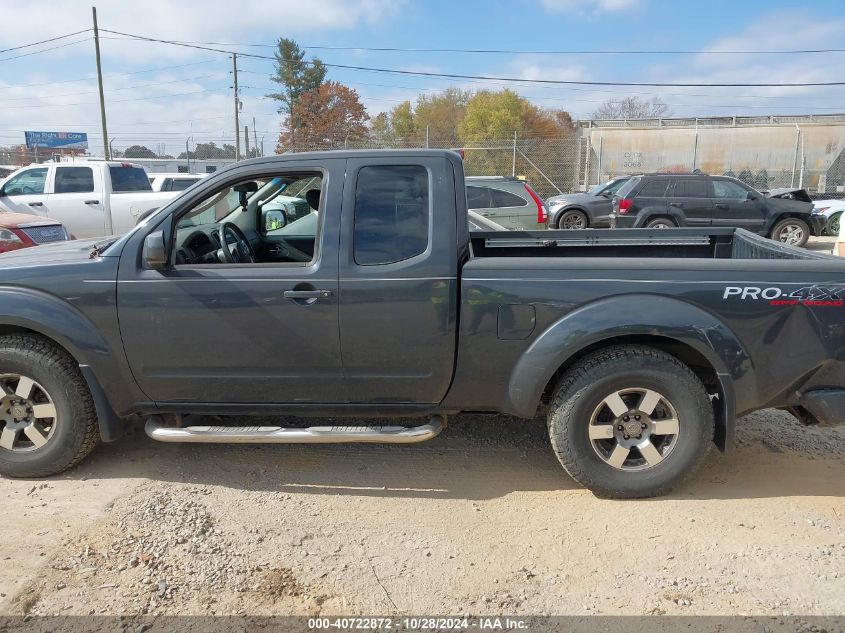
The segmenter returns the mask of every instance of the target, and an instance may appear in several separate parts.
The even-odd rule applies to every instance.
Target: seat
[[[321,192],[319,189],[309,189],[305,194],[305,199],[309,205],[314,211],[318,211],[320,202]]]

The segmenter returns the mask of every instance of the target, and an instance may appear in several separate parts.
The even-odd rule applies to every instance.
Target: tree
[[[271,76],[271,80],[281,86],[279,92],[271,93],[265,96],[277,100],[280,104],[277,112],[287,115],[288,125],[292,131],[305,124],[305,121],[294,115],[295,106],[303,95],[319,88],[324,82],[327,72],[325,65],[318,58],[312,58],[310,62],[305,60],[305,53],[293,39],[280,38],[277,43],[277,49],[275,53],[275,74]]]
[[[157,154],[153,151],[145,146],[137,145],[131,145],[123,152],[123,156],[127,158],[156,158]]]
[[[235,147],[230,144],[225,144],[220,148],[213,142],[208,143],[197,143],[193,151],[187,152],[183,152],[177,157],[181,159],[189,158],[192,159],[235,159]]]
[[[458,128],[465,115],[467,104],[472,96],[472,92],[453,87],[449,87],[442,92],[433,95],[422,94],[418,97],[414,115],[417,131],[424,137],[427,129],[431,139],[444,143],[453,144],[458,137]]]
[[[340,148],[362,140],[368,135],[366,125],[369,117],[356,91],[336,82],[322,83],[317,89],[302,94],[283,124],[276,152]],[[290,123],[291,117],[302,123],[295,129]]]
[[[515,132],[519,133],[524,129],[523,112],[524,99],[511,90],[505,89],[498,92],[485,90],[477,92],[467,103],[465,115],[458,127],[459,136],[463,142],[476,142],[503,139],[512,136]]]
[[[630,96],[619,99],[609,99],[600,105],[592,114],[593,119],[619,119],[623,120],[668,117],[672,114],[669,106],[658,97],[653,97],[649,100],[643,99],[637,96]]]

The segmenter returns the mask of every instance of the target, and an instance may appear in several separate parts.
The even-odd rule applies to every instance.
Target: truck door
[[[155,402],[242,405],[249,403],[302,405],[347,402],[346,385],[341,364],[338,328],[338,232],[345,160],[337,159],[292,161],[274,165],[265,163],[229,170],[210,184],[185,195],[176,214],[181,216],[176,225],[176,251],[171,265],[162,270],[142,269],[137,257],[124,254],[139,247],[146,233],[140,231],[127,246],[120,263],[117,301],[123,345],[134,376],[142,390]],[[236,185],[254,182],[260,188],[280,179],[295,183],[315,177],[322,180],[321,221],[317,228],[310,261],[270,261],[259,257],[256,262],[225,263],[199,255],[237,244],[237,234],[229,227],[221,237],[220,218],[237,226],[257,254],[263,252],[260,243],[268,237],[258,223],[260,217],[259,200],[251,201],[243,212]],[[220,211],[221,215],[204,213],[208,208]]]
[[[734,181],[723,179],[713,179],[714,196],[713,201],[714,205],[713,220],[712,225],[717,226],[726,226],[743,228],[753,232],[759,232],[763,230],[766,218],[766,207],[764,202],[752,192]]]
[[[677,219],[679,215],[683,220],[682,226],[696,227],[703,226],[710,226],[713,212],[711,187],[708,179],[702,177],[676,178],[673,183],[673,187],[669,194],[670,199],[668,201],[669,209]]]
[[[457,252],[456,197],[453,167],[446,158],[431,157],[348,159],[341,226],[340,284],[340,333],[343,364],[349,388],[350,400],[355,403],[439,403],[450,385],[454,363],[458,293],[457,284]]]
[[[8,179],[2,187],[2,196],[0,196],[0,209],[16,213],[46,216],[45,203],[47,197],[46,190],[49,168],[45,167],[33,167],[22,171]]]
[[[53,184],[45,202],[46,215],[64,224],[75,237],[82,239],[103,236],[105,228],[103,190],[101,171],[88,166],[60,166],[54,168]]]

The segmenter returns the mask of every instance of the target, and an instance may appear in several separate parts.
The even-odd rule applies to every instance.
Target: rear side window
[[[491,202],[490,189],[486,187],[468,186],[466,189],[468,209],[478,209],[489,208],[492,206]]]
[[[711,197],[708,181],[701,178],[697,179],[680,179],[675,181],[672,196],[674,197],[697,198],[707,198]]]
[[[172,180],[170,191],[182,191],[188,188],[194,184],[198,179],[184,179],[178,178]]]
[[[56,171],[54,189],[54,193],[85,193],[94,191],[94,186],[93,169],[89,167],[57,167]]]
[[[638,197],[664,197],[666,192],[669,181],[666,179],[651,179],[646,182],[638,193]]]
[[[354,218],[353,255],[357,265],[379,265],[397,262],[422,254],[428,246],[429,220],[429,193],[428,172],[423,166],[411,165],[393,165],[389,166],[370,166],[361,168],[358,173],[355,198]]]
[[[528,202],[519,196],[499,189],[491,189],[492,207],[516,207],[527,206]]]
[[[142,167],[127,166],[109,166],[113,192],[152,191],[148,175]]]

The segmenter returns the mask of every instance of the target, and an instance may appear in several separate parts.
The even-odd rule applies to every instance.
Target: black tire
[[[690,369],[674,357],[654,348],[630,345],[609,347],[587,356],[564,374],[557,386],[549,409],[548,426],[552,446],[562,466],[572,478],[599,496],[611,498],[646,498],[665,494],[694,472],[702,461],[714,437],[715,419],[709,396],[701,382]],[[632,387],[653,391],[666,396],[652,411],[655,419],[667,410],[673,410],[677,425],[677,435],[670,436],[655,434],[645,440],[631,439],[623,442],[661,443],[664,454],[653,466],[637,448],[630,449],[622,466],[630,470],[623,470],[612,465],[599,452],[618,442],[614,439],[596,440],[590,437],[595,412],[601,410],[604,416],[611,412],[600,409],[613,394],[625,391]],[[618,427],[615,420],[609,427],[615,434]],[[624,395],[630,403],[636,395]],[[645,464],[635,471],[637,460]]]
[[[807,222],[798,218],[789,217],[778,221],[773,227],[770,234],[770,239],[793,246],[803,247],[809,239],[810,235],[810,228]]]
[[[664,217],[657,217],[650,220],[646,223],[645,228],[654,228],[658,226],[661,226],[668,225],[672,227],[677,227],[677,225],[672,219]]]
[[[558,229],[567,230],[572,230],[585,229],[589,227],[589,221],[586,214],[578,210],[573,209],[563,211],[558,221]]]
[[[56,415],[51,425],[53,429],[42,446],[28,451],[12,450],[0,446],[0,474],[9,477],[44,477],[59,473],[77,464],[91,452],[99,437],[96,413],[92,398],[78,365],[68,353],[48,340],[38,336],[24,335],[10,335],[0,337],[0,376],[26,376],[35,382],[52,401]],[[0,432],[6,428],[8,421],[0,421]],[[37,388],[33,393],[40,393]]]

